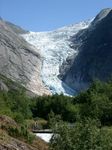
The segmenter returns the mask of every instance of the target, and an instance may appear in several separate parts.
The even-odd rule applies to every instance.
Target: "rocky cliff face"
[[[17,26],[14,25],[8,22],[6,22],[1,19],[0,20],[0,74],[1,74],[19,83],[25,87],[27,89],[38,95],[48,94],[50,93],[45,87],[43,84],[40,76],[42,61],[41,57],[37,49],[31,45],[26,42],[19,34],[20,33],[22,34],[27,32]]]
[[[73,45],[72,44],[73,49],[78,49],[78,53],[77,56],[72,56],[69,61],[73,63],[70,65],[63,64],[63,65],[60,69],[60,76],[64,82],[72,88],[73,88],[79,91],[83,89],[87,88],[90,82],[96,79],[99,79],[104,81],[109,79],[112,74],[112,9],[104,9],[99,13],[88,28],[80,31],[77,35],[73,36],[70,40],[72,41]]]

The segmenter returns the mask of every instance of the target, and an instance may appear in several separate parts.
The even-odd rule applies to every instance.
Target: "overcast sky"
[[[60,27],[71,24],[76,23],[80,21],[90,19],[96,15],[101,9],[106,8],[111,8],[112,6],[112,0],[0,0],[0,16],[6,20],[7,20],[20,26],[28,30],[35,31],[44,31],[53,30]]]

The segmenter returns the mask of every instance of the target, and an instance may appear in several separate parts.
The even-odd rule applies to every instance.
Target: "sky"
[[[106,8],[112,8],[112,0],[0,0],[0,16],[4,19],[20,26],[24,28],[25,29],[32,31],[47,31],[54,30],[58,28],[63,26],[72,24],[85,20],[93,18],[101,9]]]

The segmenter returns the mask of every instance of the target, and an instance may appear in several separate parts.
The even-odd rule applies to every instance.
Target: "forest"
[[[0,115],[5,115],[10,117],[15,120],[18,124],[23,125],[27,120],[38,121],[42,122],[41,124],[41,128],[50,128],[53,130],[54,134],[49,145],[50,149],[55,150],[108,150],[112,150],[112,81],[102,82],[96,79],[87,90],[82,92],[77,95],[72,97],[64,96],[63,94],[59,95],[47,96],[37,96],[32,98],[25,95],[25,90],[21,90],[15,89],[7,91],[0,91]]]

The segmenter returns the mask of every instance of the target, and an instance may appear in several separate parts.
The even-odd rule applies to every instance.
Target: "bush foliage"
[[[80,93],[78,96],[74,97],[73,102],[74,105],[77,106],[77,110],[75,116],[76,116],[76,120],[72,126],[70,124],[66,123],[61,120],[53,119],[56,117],[51,117],[51,124],[53,124],[52,129],[53,127],[54,135],[51,141],[51,149],[56,150],[107,150],[111,150],[112,148],[112,82],[108,82],[106,83],[98,81],[97,81],[92,84],[90,88],[85,92]]]
[[[23,124],[24,120],[29,119],[40,120],[41,117],[47,120],[51,126],[55,134],[52,139],[50,148],[54,150],[83,150],[111,150],[112,148],[112,91],[112,81],[107,82],[95,81],[90,87],[87,91],[81,93],[76,96],[72,97],[65,96],[61,94],[62,95],[44,96],[40,96],[32,98],[28,98],[25,94],[24,90],[11,90],[7,92],[3,91],[0,91],[0,114],[8,115],[14,119],[17,123]],[[11,130],[11,134],[14,132],[15,135],[15,131]],[[56,114],[59,116],[55,119]]]

